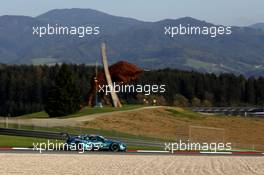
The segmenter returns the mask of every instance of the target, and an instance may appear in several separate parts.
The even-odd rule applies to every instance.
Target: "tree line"
[[[94,66],[80,65],[72,65],[61,66],[57,65],[53,66],[13,65],[0,65],[0,116],[19,116],[24,114],[36,112],[45,110],[60,113],[54,109],[49,109],[55,106],[64,106],[64,104],[60,105],[56,101],[59,97],[64,101],[69,101],[67,108],[73,107],[77,110],[87,105],[87,97],[90,86],[90,81],[95,72]],[[153,94],[150,96],[145,96],[135,93],[123,93],[119,95],[123,103],[128,104],[143,103],[143,99],[151,99],[155,98],[157,102],[163,105],[190,106],[259,106],[264,105],[264,77],[253,77],[247,78],[241,75],[237,76],[233,74],[222,74],[218,75],[206,73],[183,71],[172,69],[157,70],[145,71],[137,81],[130,83],[143,84],[162,84],[166,85],[166,92],[161,94]],[[75,112],[70,110],[68,112]]]

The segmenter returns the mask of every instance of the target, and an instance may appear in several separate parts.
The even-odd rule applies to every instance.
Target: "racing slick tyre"
[[[114,152],[118,152],[119,150],[119,145],[115,143],[113,143],[110,148],[110,150]]]
[[[82,144],[78,142],[75,143],[76,147],[76,151],[83,151],[83,144]]]

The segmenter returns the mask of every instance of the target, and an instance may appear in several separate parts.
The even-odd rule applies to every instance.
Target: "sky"
[[[156,21],[169,18],[171,19],[175,19],[188,16],[216,24],[231,25],[244,26],[260,22],[264,22],[264,0],[187,0],[135,0],[131,1],[127,0],[5,0],[1,2],[0,9],[0,15],[14,15],[37,16],[48,11],[53,9],[74,8],[89,8],[105,12],[113,15],[126,17],[130,17],[145,21]]]

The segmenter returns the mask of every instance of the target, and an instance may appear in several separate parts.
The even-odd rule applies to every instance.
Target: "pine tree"
[[[49,115],[51,117],[58,117],[68,115],[76,112],[80,110],[80,91],[78,86],[77,86],[75,78],[69,66],[65,64],[63,64],[55,77],[55,81],[53,85],[49,88],[45,104],[45,110]]]

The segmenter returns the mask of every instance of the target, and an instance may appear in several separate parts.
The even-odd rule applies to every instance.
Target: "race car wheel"
[[[120,151],[119,150],[119,145],[115,143],[114,142],[111,146],[111,151],[116,152]]]
[[[74,143],[76,144],[76,151],[82,151],[83,148],[82,147],[83,145],[78,142]]]

